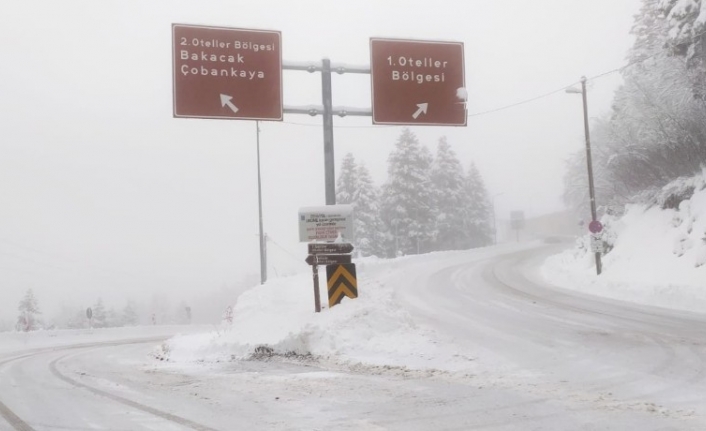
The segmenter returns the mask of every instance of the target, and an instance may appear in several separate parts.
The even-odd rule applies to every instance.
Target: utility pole
[[[260,132],[259,121],[256,121],[257,151],[257,169],[258,197],[259,219],[259,234],[260,258],[261,285],[267,281],[267,264],[266,241],[263,226],[262,196],[261,179],[260,156]]]
[[[583,102],[583,115],[585,135],[585,144],[587,165],[589,185],[589,195],[592,221],[597,222],[597,212],[593,172],[592,161],[589,125],[587,99],[587,90],[586,85],[587,79],[584,75],[581,79],[581,89],[580,91],[574,88],[569,88],[565,91],[568,93],[581,93]],[[601,253],[597,251],[595,253],[595,263],[597,275],[601,275],[602,270]]]

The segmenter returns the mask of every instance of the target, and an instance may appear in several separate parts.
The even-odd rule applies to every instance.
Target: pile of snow
[[[617,299],[634,301],[650,305],[700,312],[706,312],[706,172],[697,177],[675,181],[651,198],[649,204],[628,206],[623,216],[619,218],[607,216],[602,219],[606,228],[604,236],[609,251],[603,257],[603,274],[597,277],[588,237],[580,238],[575,248],[549,258],[543,266],[543,273],[547,280],[561,287],[580,290]]]
[[[315,313],[312,275],[302,275],[276,279],[243,293],[234,307],[232,323],[206,334],[178,336],[163,344],[155,354],[161,359],[178,363],[209,363],[245,359],[267,355],[306,357],[344,365],[392,366],[416,370],[464,371],[473,363],[468,355],[459,355],[452,343],[445,343],[443,337],[415,323],[407,311],[398,305],[394,297],[394,286],[383,281],[377,274],[404,264],[409,258],[402,257],[388,261],[366,258],[357,262],[359,298],[354,300],[346,298],[338,305],[329,309],[325,292],[325,276],[321,277],[321,301],[324,307],[321,313]]]

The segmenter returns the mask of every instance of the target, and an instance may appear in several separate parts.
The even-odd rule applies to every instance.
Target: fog
[[[107,306],[121,308],[129,298],[147,306],[156,301],[191,304],[197,321],[215,320],[241,288],[257,283],[259,270],[255,122],[172,118],[171,23],[281,30],[284,60],[313,61],[326,57],[335,62],[368,64],[370,36],[461,41],[465,45],[468,127],[413,127],[413,131],[432,151],[438,138],[445,135],[465,166],[475,161],[495,202],[498,218],[508,218],[511,210],[522,210],[530,217],[562,210],[564,160],[583,145],[581,97],[559,90],[584,76],[593,77],[624,66],[632,18],[639,6],[638,0],[368,1],[346,2],[316,1],[5,1],[0,19],[2,70],[0,95],[0,322],[14,322],[18,300],[32,287],[47,321],[63,307],[85,308],[101,297]],[[286,114],[283,122],[261,122],[261,144],[264,223],[268,238],[270,278],[305,270],[305,247],[297,241],[297,208],[324,204],[323,136],[320,118]],[[335,153],[337,164],[348,151],[367,164],[378,186],[385,181],[388,155],[402,127],[372,126],[370,118],[335,118]],[[370,107],[370,78],[366,75],[333,75],[334,106]],[[284,71],[284,104],[290,105],[320,104],[320,75]],[[612,72],[589,83],[589,110],[592,118],[607,112],[621,75]]]

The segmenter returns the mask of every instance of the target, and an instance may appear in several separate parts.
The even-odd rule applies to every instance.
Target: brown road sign
[[[348,243],[312,243],[308,244],[308,254],[342,254],[351,253],[354,248],[352,244]]]
[[[310,265],[321,265],[344,264],[348,264],[352,262],[351,255],[343,254],[328,255],[322,254],[310,254],[305,261]]]
[[[346,296],[350,298],[358,298],[358,290],[355,264],[343,264],[339,265],[327,265],[327,282],[329,301],[329,308],[341,302],[342,298]]]
[[[282,84],[281,33],[277,31],[253,30],[181,24],[172,24],[173,58],[173,116],[178,118],[242,119],[259,120],[283,120]]]
[[[460,42],[425,41],[370,38],[371,67],[372,111],[374,124],[420,125],[446,125],[465,126],[467,121],[464,55],[464,45]]]

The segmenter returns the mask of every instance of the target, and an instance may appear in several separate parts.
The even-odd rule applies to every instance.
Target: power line
[[[288,250],[275,241],[269,234],[266,239],[271,242],[291,257],[298,262],[302,263],[303,262],[301,258],[292,253]]]
[[[469,118],[481,116],[513,108],[519,106],[537,101],[563,91],[570,87],[577,85],[579,80],[566,86],[561,87],[549,92],[513,103],[495,108],[468,114],[467,117]],[[593,81],[615,73],[621,72],[626,69],[633,66],[645,62],[663,53],[657,52],[651,55],[617,68],[612,69],[587,78],[587,81]],[[335,128],[377,128],[382,127],[375,125],[334,125]],[[299,126],[311,126],[320,127],[321,125],[317,124],[290,122],[283,121],[283,123]],[[706,34],[706,29],[688,40],[692,42],[698,38]],[[676,47],[676,44],[672,44],[672,47]],[[389,127],[398,127],[396,126],[386,126]]]

